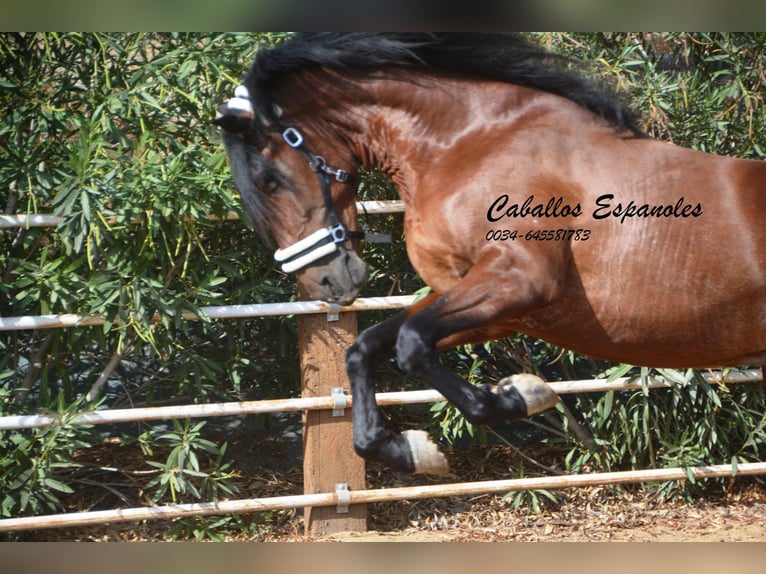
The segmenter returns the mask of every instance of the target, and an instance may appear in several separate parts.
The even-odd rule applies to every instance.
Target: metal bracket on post
[[[333,406],[332,417],[341,417],[345,415],[345,409],[348,405],[347,395],[345,395],[343,387],[331,387],[331,395],[333,399]]]
[[[332,322],[339,321],[339,317],[341,306],[337,303],[328,303],[327,321]]]
[[[351,496],[348,487],[348,483],[337,483],[335,486],[335,490],[337,498],[336,512],[340,514],[344,514],[349,512],[349,506],[351,502]]]

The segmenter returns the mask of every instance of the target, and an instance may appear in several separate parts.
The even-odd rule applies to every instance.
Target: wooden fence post
[[[354,452],[350,408],[346,408],[342,416],[334,416],[332,410],[304,411],[303,423],[304,439],[304,494],[335,492],[337,483],[347,483],[349,491],[366,489],[365,462]],[[356,312],[340,313],[337,321],[328,321],[328,316],[323,314],[299,316],[298,321],[298,333],[303,397],[330,396],[333,387],[342,387],[347,395],[351,391],[344,365],[346,351],[357,336],[357,321]],[[346,531],[366,531],[366,504],[349,505],[347,513],[338,513],[336,507],[306,507],[305,512],[305,533],[317,536]]]

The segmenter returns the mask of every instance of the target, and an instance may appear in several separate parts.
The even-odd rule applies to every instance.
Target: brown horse
[[[422,431],[393,432],[384,426],[374,397],[374,366],[395,355],[402,370],[422,376],[474,423],[525,416],[551,406],[558,399],[539,378],[519,374],[503,380],[496,388],[472,386],[440,365],[436,352],[450,346],[496,339],[519,331],[592,357],[655,367],[705,367],[766,363],[766,236],[759,224],[766,212],[766,163],[715,156],[656,141],[642,133],[616,97],[557,64],[556,59],[516,37],[500,35],[356,34],[313,34],[259,52],[245,80],[218,117],[235,180],[247,212],[257,230],[270,229],[279,246],[275,256],[286,272],[295,272],[309,297],[347,304],[356,298],[366,282],[366,266],[353,249],[358,237],[353,177],[358,165],[374,166],[391,177],[404,203],[408,257],[433,294],[399,314],[363,332],[346,355],[352,390],[355,449],[361,456],[414,472],[444,473],[447,463]]]

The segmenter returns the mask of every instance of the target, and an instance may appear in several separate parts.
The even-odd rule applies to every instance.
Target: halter
[[[336,251],[339,245],[350,239],[364,239],[365,232],[350,231],[341,223],[335,211],[330,186],[331,182],[330,175],[334,176],[336,181],[342,183],[348,183],[349,175],[345,170],[331,168],[323,157],[312,153],[305,145],[303,137],[295,127],[287,127],[281,134],[288,146],[303,153],[306,158],[311,169],[317,174],[318,182],[328,216],[329,226],[315,232],[290,246],[276,251],[274,257],[276,261],[282,263],[283,272],[288,273],[296,271],[319,259]]]
[[[333,253],[338,250],[339,245],[350,239],[361,239],[365,237],[365,232],[347,230],[336,214],[330,188],[331,182],[330,176],[334,176],[335,180],[340,183],[348,183],[349,175],[345,170],[331,168],[323,157],[313,153],[306,147],[302,134],[294,127],[288,127],[282,131],[282,137],[288,146],[301,152],[307,158],[309,166],[317,175],[319,185],[328,217],[329,226],[319,230],[283,249],[278,249],[274,255],[274,259],[281,264],[282,272],[289,273],[297,271],[319,259]],[[232,110],[237,110],[254,119],[255,114],[246,86],[238,86],[235,91],[235,97],[228,101],[227,107]]]

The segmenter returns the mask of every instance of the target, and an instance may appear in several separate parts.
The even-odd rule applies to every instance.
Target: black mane
[[[343,71],[379,69],[385,67],[398,67],[434,74],[500,81],[542,90],[568,98],[603,118],[617,128],[640,132],[632,114],[613,92],[597,85],[579,73],[566,69],[567,60],[537,47],[519,35],[488,33],[310,33],[299,35],[276,47],[259,51],[246,79],[247,85],[255,90],[254,99],[259,113],[277,122],[270,101],[271,87],[280,80],[303,69],[320,67]]]

